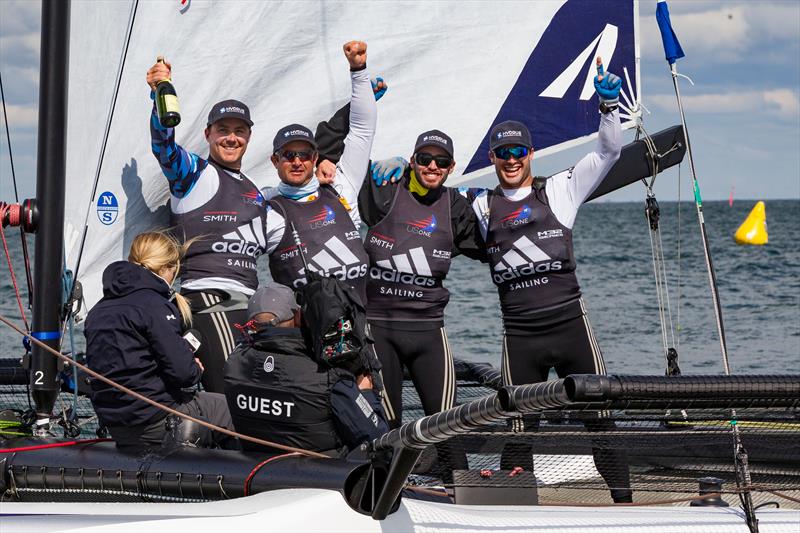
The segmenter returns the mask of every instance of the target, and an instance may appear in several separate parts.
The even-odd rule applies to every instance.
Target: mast
[[[70,0],[44,0],[42,4],[39,111],[37,161],[37,186],[36,193],[39,216],[38,230],[35,245],[34,288],[32,336],[60,352],[62,307],[63,233],[66,157],[69,29],[70,25]],[[49,428],[49,421],[60,387],[58,377],[58,360],[35,344],[32,349],[30,380],[32,397],[36,407],[36,434],[45,434]]]

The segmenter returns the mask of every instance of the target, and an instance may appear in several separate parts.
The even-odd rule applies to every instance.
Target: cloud
[[[32,106],[25,106],[12,104],[7,106],[8,124],[11,129],[36,128],[38,125],[38,107],[34,105]]]
[[[736,62],[763,58],[761,51],[773,54],[781,51],[776,45],[782,46],[781,60],[796,65],[800,31],[800,4],[794,2],[764,3],[708,3],[670,2],[672,25],[688,58],[697,55],[701,55],[709,62]],[[643,9],[640,14],[643,55],[649,56],[662,53],[662,45],[654,14]]]
[[[722,114],[748,112],[755,110],[760,110],[776,117],[789,118],[796,121],[800,115],[800,99],[796,91],[784,88],[779,89],[742,91],[722,93],[714,93],[698,95],[682,95],[683,108],[689,112]],[[674,111],[676,104],[675,94],[654,94],[646,97],[645,105],[651,104],[663,110]]]

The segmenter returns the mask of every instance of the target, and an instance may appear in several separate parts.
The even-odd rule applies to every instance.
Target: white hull
[[[0,503],[2,533],[61,532],[111,532],[134,531],[150,533],[188,531],[195,533],[246,532],[404,532],[506,532],[541,531],[611,533],[648,531],[662,533],[748,533],[742,512],[735,508],[659,507],[611,507],[475,506],[452,505],[404,499],[398,510],[382,522],[357,513],[347,506],[338,492],[314,489],[294,489],[274,491],[228,501],[204,503]],[[800,510],[763,509],[758,512],[760,533],[797,533],[800,529]]]

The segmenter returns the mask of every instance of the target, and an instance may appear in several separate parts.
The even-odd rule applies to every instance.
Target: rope
[[[0,314],[0,321],[29,339],[35,344],[65,362],[73,364],[88,375],[101,381],[139,400],[168,413],[193,422],[217,432],[261,445],[312,457],[329,459],[330,457],[320,453],[293,447],[242,434],[210,423],[178,411],[155,401],[122,385],[121,385],[62,354],[23,331],[4,316]]]
[[[17,302],[23,322],[25,327],[25,331],[31,331],[24,310],[16,277],[10,257],[10,253],[2,224],[0,224],[0,237],[2,240],[4,251],[6,255],[9,270]],[[3,219],[8,208],[5,204],[0,203],[0,220]]]
[[[88,444],[111,441],[113,439],[87,439],[85,440],[80,440],[60,442],[35,445],[0,449],[0,453],[12,453],[38,450],[72,446],[80,444]]]
[[[250,486],[253,478],[263,466],[273,461],[284,458],[297,455],[296,453],[289,453],[284,455],[274,456],[269,458],[263,461],[254,467],[249,474],[246,479],[244,483],[244,496],[249,496]]]
[[[134,0],[131,10],[122,54],[115,84],[114,92],[107,120],[101,145],[101,152],[98,161],[95,174],[90,201],[85,213],[83,229],[74,272],[74,280],[78,279],[82,257],[88,230],[88,221],[91,203],[94,201],[99,181],[110,131],[125,65],[138,6],[140,0]],[[73,297],[74,288],[78,283],[74,283],[69,300]]]

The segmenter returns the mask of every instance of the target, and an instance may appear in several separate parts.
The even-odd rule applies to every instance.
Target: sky
[[[733,189],[736,199],[800,198],[800,2],[794,0],[757,2],[669,0],[672,24],[687,56],[678,61],[678,71],[691,77],[695,85],[682,80],[681,91],[703,200],[726,200]],[[35,195],[40,7],[38,0],[0,0],[0,70],[5,94],[14,164],[21,199]],[[676,102],[655,19],[655,0],[640,1],[642,101],[652,114],[645,114],[645,127],[652,133],[680,122]],[[678,191],[677,169],[668,170],[657,177],[655,192],[661,201],[692,197],[688,161],[681,166],[681,187]],[[588,150],[586,145],[533,161],[535,174],[548,175],[574,164]],[[14,195],[4,119],[0,121],[0,200],[11,201]],[[645,188],[635,184],[605,197],[605,201],[642,201]],[[632,141],[632,132],[626,132],[625,141]]]

